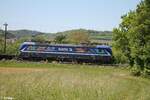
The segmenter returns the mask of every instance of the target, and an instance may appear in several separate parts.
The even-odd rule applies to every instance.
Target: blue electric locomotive
[[[88,62],[105,63],[110,63],[111,61],[112,55],[112,51],[110,46],[103,45],[93,46],[77,45],[73,45],[57,44],[43,44],[32,42],[24,42],[20,47],[20,57],[24,59],[40,59],[57,60],[65,60],[81,62],[81,61]]]

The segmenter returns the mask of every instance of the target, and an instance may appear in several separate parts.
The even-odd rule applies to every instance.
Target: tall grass
[[[149,100],[150,98],[150,88],[149,83],[150,85],[150,80],[138,77],[134,77],[130,75],[127,69],[123,68],[108,67],[96,66],[82,65],[60,64],[47,64],[31,62],[20,62],[16,63],[15,61],[1,61],[0,64],[0,99],[3,99],[3,97],[11,97],[15,99],[16,100]],[[20,66],[21,68],[18,67]]]

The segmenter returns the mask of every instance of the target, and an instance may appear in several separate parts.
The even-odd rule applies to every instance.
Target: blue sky
[[[115,27],[117,27],[121,20],[120,19],[121,16],[131,10],[135,10],[136,6],[140,1],[141,0],[1,0],[0,5],[0,28],[3,28],[3,23],[7,22],[9,24],[9,28],[10,30],[23,29],[27,29],[40,31],[45,32],[55,32],[73,29],[83,28],[87,29],[102,30],[111,30]]]

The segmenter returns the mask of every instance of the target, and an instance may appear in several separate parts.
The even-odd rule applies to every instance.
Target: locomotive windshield
[[[106,54],[108,53],[104,50],[106,49],[98,49],[97,52],[99,54]]]

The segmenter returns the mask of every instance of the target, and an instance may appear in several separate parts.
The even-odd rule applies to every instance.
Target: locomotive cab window
[[[27,49],[29,51],[35,51],[36,47],[35,49],[35,46],[28,46]]]
[[[103,49],[97,49],[97,53],[100,54],[107,54],[105,50]]]

